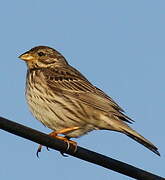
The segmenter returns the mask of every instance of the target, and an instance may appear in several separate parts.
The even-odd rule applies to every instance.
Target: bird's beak
[[[18,57],[19,58],[25,61],[32,61],[34,58],[34,56],[28,52],[27,52],[23,54]]]

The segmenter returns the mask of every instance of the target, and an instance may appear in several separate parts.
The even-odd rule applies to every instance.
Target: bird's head
[[[26,62],[29,69],[40,68],[45,68],[58,66],[62,65],[66,65],[68,64],[64,57],[57,51],[55,49],[45,46],[37,46],[19,56],[19,58],[25,61]]]

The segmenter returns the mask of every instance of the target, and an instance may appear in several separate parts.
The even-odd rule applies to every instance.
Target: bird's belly
[[[27,91],[26,94],[28,104],[33,115],[46,126],[54,131],[58,131],[69,127],[80,127],[80,129],[79,129],[67,134],[66,135],[70,137],[77,137],[82,135],[92,130],[97,128],[93,125],[89,123],[90,117],[85,116],[87,115],[87,114],[85,110],[82,111],[82,105],[80,108],[78,103],[66,100],[64,97],[57,96],[53,98],[49,98],[40,93],[35,93],[31,91]],[[77,110],[76,108],[75,106],[77,106]],[[88,119],[89,122],[87,122]]]

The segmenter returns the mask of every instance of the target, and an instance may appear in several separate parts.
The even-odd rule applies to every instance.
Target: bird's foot
[[[64,136],[60,136],[57,134],[63,134],[71,132],[75,130],[79,129],[79,127],[74,127],[70,128],[66,128],[58,131],[55,131],[49,134],[49,136],[50,136],[57,139],[61,140],[67,143],[67,147],[66,151],[68,151],[70,148],[71,147],[73,148],[73,152],[74,154],[77,150],[77,142],[70,140],[69,139],[67,136],[63,137]],[[37,157],[39,157],[39,152],[41,152],[42,147],[41,143],[39,146],[36,155],[37,153]],[[62,155],[66,157],[66,155],[64,155],[64,152],[61,152]],[[47,148],[49,151],[48,147]]]

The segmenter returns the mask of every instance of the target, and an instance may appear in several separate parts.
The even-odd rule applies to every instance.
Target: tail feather
[[[155,146],[149,141],[135,131],[128,126],[127,128],[122,128],[122,132],[139,143],[143,145],[150,150],[156,154],[160,156],[160,153],[158,152],[158,148]]]

